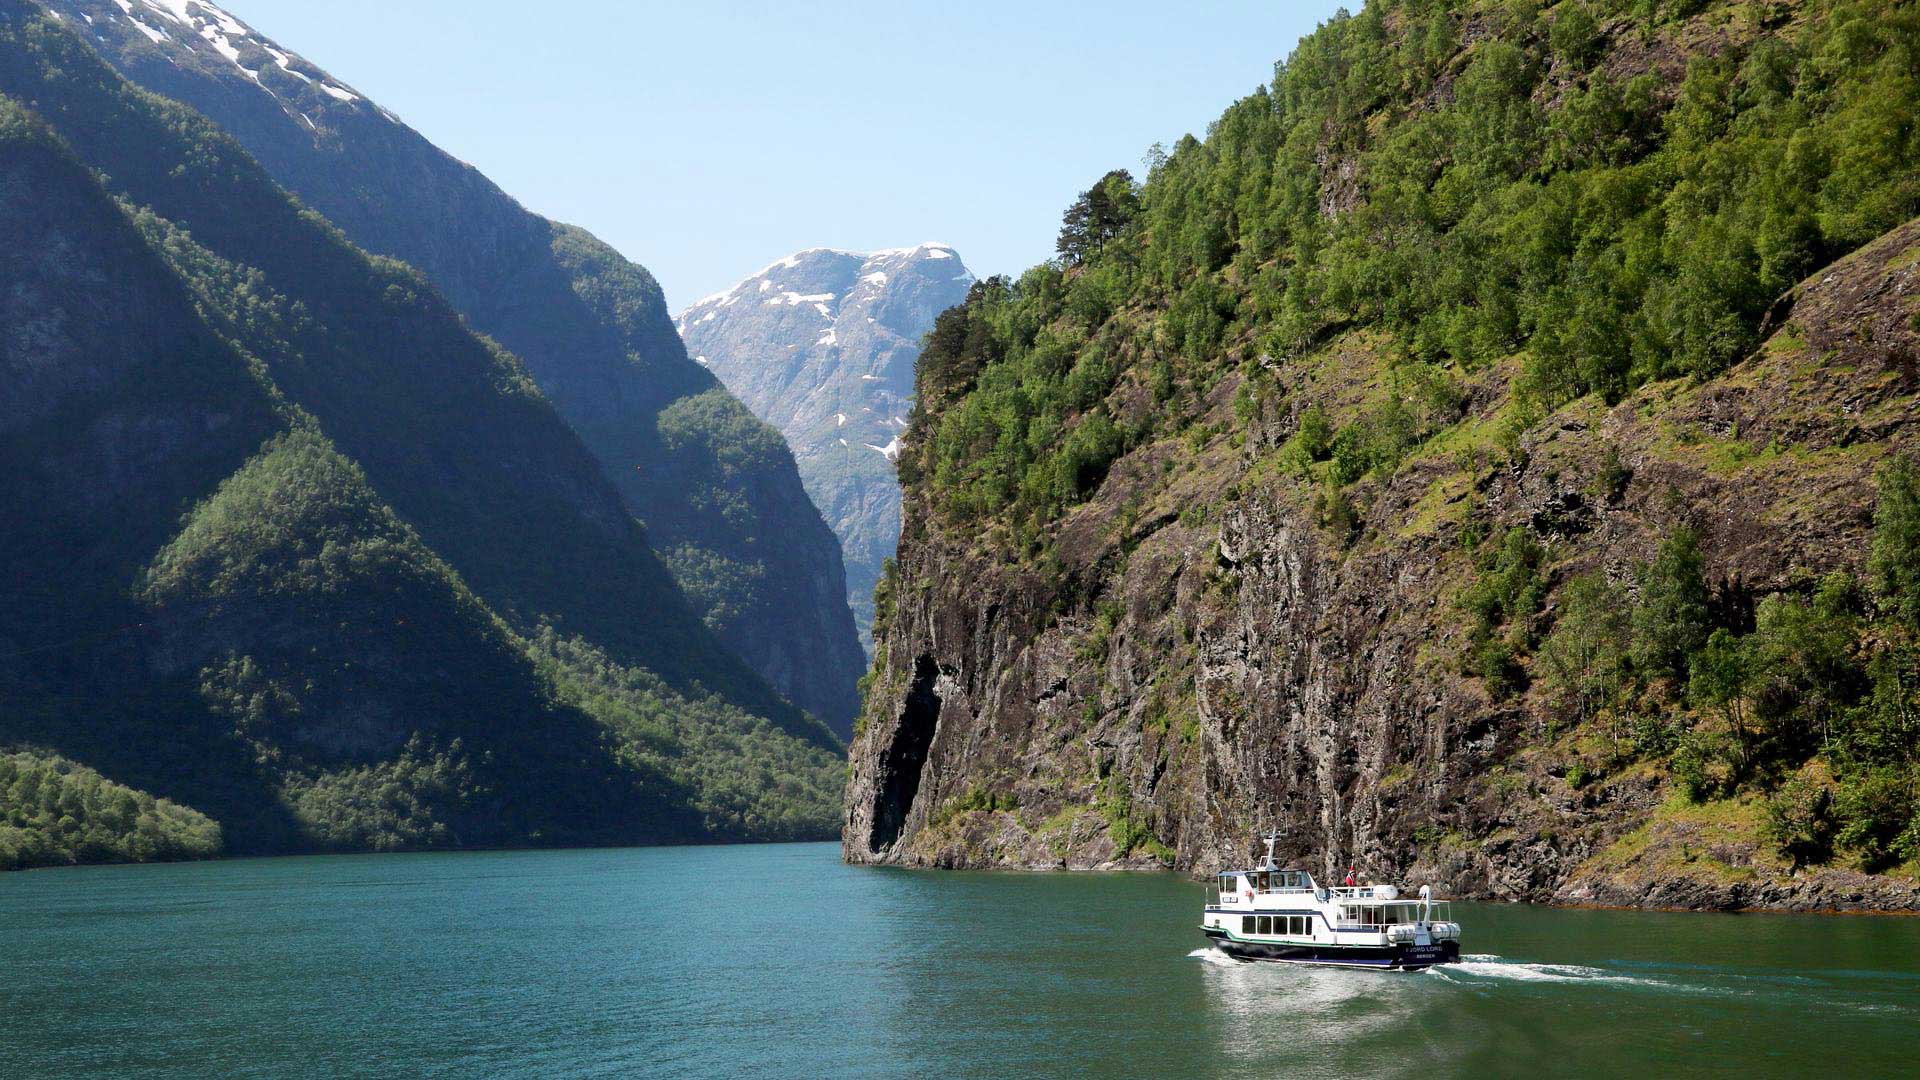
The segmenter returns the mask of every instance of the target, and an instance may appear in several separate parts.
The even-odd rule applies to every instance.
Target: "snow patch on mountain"
[[[286,74],[340,102],[351,103],[362,101],[361,95],[331,79],[307,74],[293,66],[297,57],[257,33],[228,11],[206,0],[112,0],[128,23],[153,45],[163,47],[165,59],[178,65],[174,50],[209,50],[277,100],[286,111],[302,120],[310,130],[320,130],[311,113],[295,106],[261,79],[266,66],[249,67],[246,59],[248,47],[255,47]],[[92,26],[96,21],[92,14],[84,11],[73,12]],[[393,123],[400,121],[383,108],[380,114]]]
[[[908,427],[914,364],[921,339],[940,311],[962,301],[973,278],[948,244],[930,241],[913,246],[860,252],[822,246],[786,255],[723,291],[701,299],[680,312],[677,324],[688,346],[750,409],[782,429],[790,443],[809,494],[842,542],[850,601],[863,628],[870,624],[872,587],[899,534],[899,506],[896,468]]]
[[[290,55],[266,44],[264,48],[282,70],[308,84],[313,81],[310,77],[292,67]]]

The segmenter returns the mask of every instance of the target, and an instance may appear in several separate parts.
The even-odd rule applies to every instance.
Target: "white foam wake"
[[[1204,962],[1232,967],[1239,966],[1239,962],[1217,949],[1210,947],[1203,947],[1194,950],[1188,954],[1188,958],[1198,959]]]
[[[1467,954],[1458,962],[1427,969],[1442,976],[1463,975],[1484,978],[1529,982],[1604,984],[1673,988],[1673,984],[1660,980],[1616,974],[1601,968],[1582,965],[1527,963],[1506,960],[1494,954]]]

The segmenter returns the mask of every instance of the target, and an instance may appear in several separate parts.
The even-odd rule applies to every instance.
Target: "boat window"
[[[1267,916],[1259,916],[1258,919],[1257,933],[1264,935],[1271,933],[1271,919]]]
[[[1241,919],[1240,931],[1243,936],[1253,933],[1253,928],[1255,924],[1255,917],[1251,916],[1242,916]]]

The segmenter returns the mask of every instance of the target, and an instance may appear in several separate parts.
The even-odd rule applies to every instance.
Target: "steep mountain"
[[[919,344],[939,312],[962,301],[974,278],[950,247],[929,242],[914,248],[861,253],[816,248],[790,255],[721,294],[698,301],[679,316],[678,327],[688,347],[756,416],[779,429],[793,450],[805,488],[839,539],[846,571],[848,600],[863,638],[870,637],[873,591],[885,560],[893,556],[899,533],[899,492],[893,464],[911,403],[913,372]]]
[[[832,534],[808,501],[789,453],[684,352],[654,278],[584,231],[527,212],[478,171],[448,156],[368,98],[204,0],[53,0],[45,6],[75,27],[130,81],[195,108],[240,142],[275,180],[369,252],[398,258],[419,270],[471,326],[511,350],[596,459],[704,620],[776,690],[844,733],[857,705],[854,687],[862,662],[852,621],[843,604],[844,574]]]
[[[1284,855],[1328,873],[1348,862],[1471,896],[1685,907],[1920,908],[1920,376],[1920,141],[1920,14],[1896,3],[1370,4],[1306,37],[1267,85],[1155,161],[1144,183],[1109,173],[1068,210],[1055,263],[978,285],[928,336],[900,461],[905,503],[898,569],[878,594],[872,684],[852,754],[843,849],[851,860],[946,865],[1167,865],[1203,872],[1250,857],[1255,832],[1278,826]]]
[[[9,288],[0,309],[0,360],[10,392],[0,399],[0,566],[0,744],[20,748],[0,800],[9,863],[235,852],[788,837],[818,832],[813,803],[837,774],[832,736],[769,690],[695,618],[593,460],[508,354],[472,334],[411,268],[364,254],[275,186],[242,150],[193,112],[127,85],[59,19],[10,0],[0,8],[0,254]],[[788,775],[785,787],[741,782],[773,769]]]

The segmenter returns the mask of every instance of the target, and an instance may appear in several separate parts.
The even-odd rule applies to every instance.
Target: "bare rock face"
[[[1556,575],[1598,570],[1623,580],[1678,523],[1701,529],[1709,579],[1729,594],[1790,590],[1835,567],[1859,571],[1867,555],[1876,465],[1920,441],[1913,371],[1920,223],[1908,224],[1814,277],[1782,299],[1766,345],[1715,380],[1651,384],[1611,409],[1588,399],[1547,417],[1527,431],[1519,465],[1485,469],[1469,484],[1449,461],[1411,460],[1388,481],[1361,481],[1358,540],[1325,524],[1302,484],[1257,468],[1265,421],[1256,417],[1239,449],[1227,438],[1151,442],[1120,459],[1092,497],[1060,523],[1049,560],[1029,561],[1001,536],[950,532],[910,486],[891,610],[880,613],[873,683],[852,755],[842,852],[849,861],[943,866],[1170,867],[1201,874],[1250,857],[1256,832],[1278,826],[1284,855],[1326,875],[1357,861],[1378,875],[1443,882],[1458,896],[1581,903],[1716,908],[1915,909],[1920,889],[1900,877],[1791,867],[1741,831],[1670,799],[1664,774],[1636,765],[1588,781],[1571,767],[1579,753],[1556,740],[1563,719],[1535,694],[1497,700],[1459,668],[1463,632],[1452,599],[1471,570],[1459,549],[1469,505],[1550,545]],[[1291,400],[1328,400],[1345,364],[1279,370]],[[1618,494],[1595,495],[1591,481],[1611,453],[1631,472]],[[1216,430],[1232,430],[1232,377],[1213,393]],[[1499,395],[1470,386],[1469,409],[1490,409]],[[1725,440],[1782,450],[1728,455]]]
[[[839,540],[846,572],[847,598],[864,641],[870,642],[874,590],[885,559],[893,555],[900,529],[900,494],[894,464],[911,409],[915,363],[922,339],[939,312],[963,300],[974,278],[954,251],[944,244],[859,253],[820,248],[789,255],[721,294],[698,301],[679,316],[678,326],[695,361],[708,367],[756,416],[779,429],[793,450],[806,489]]]

